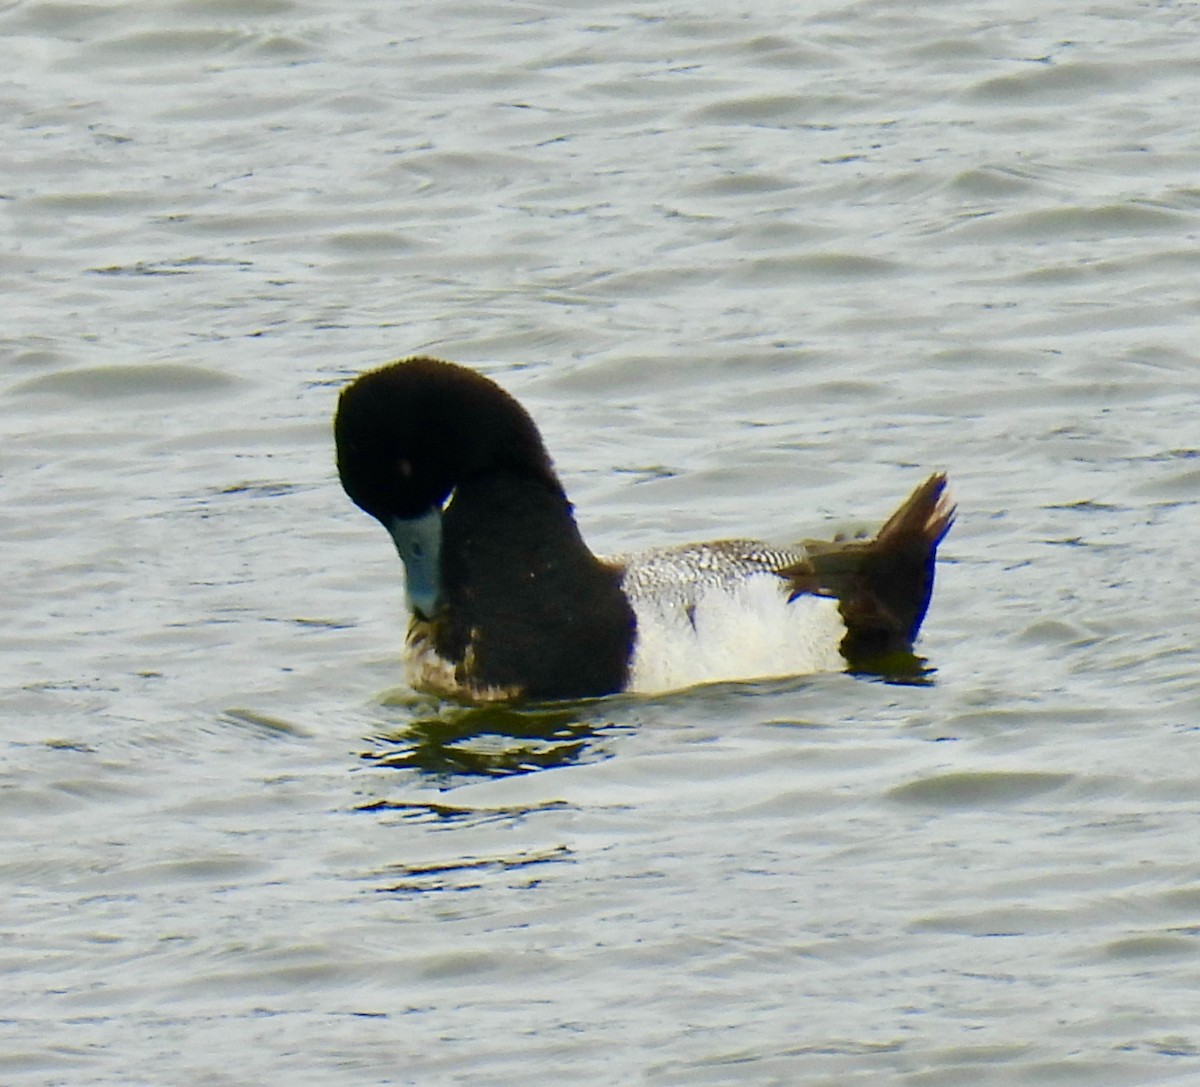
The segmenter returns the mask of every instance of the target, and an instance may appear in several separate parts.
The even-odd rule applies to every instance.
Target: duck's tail
[[[848,631],[839,648],[852,668],[875,670],[875,663],[897,653],[910,653],[927,610],[932,591],[937,548],[954,521],[955,509],[946,493],[946,475],[937,472],[916,488],[873,538],[826,541],[805,541],[807,560],[779,572],[791,582],[791,599],[807,592],[836,597]]]

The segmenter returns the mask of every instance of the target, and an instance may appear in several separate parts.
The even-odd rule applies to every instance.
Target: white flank
[[[689,609],[670,595],[630,594],[637,619],[637,639],[628,690],[645,693],[670,691],[708,682],[788,676],[843,669],[846,662],[837,649],[846,631],[835,600],[805,595],[787,603],[787,585],[775,574],[757,573],[733,583],[700,586]]]

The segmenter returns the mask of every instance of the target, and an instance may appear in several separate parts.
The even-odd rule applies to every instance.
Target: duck
[[[435,358],[414,355],[360,374],[340,391],[333,425],[339,481],[352,503],[384,525],[404,565],[409,622],[405,646],[409,682],[415,689],[467,703],[570,701],[625,693],[657,694],[714,682],[754,680],[839,671],[885,674],[896,659],[910,660],[932,595],[937,549],[956,517],[943,471],[922,481],[874,534],[777,546],[751,539],[722,539],[599,557],[588,547],[534,419],[514,397],[476,369]]]

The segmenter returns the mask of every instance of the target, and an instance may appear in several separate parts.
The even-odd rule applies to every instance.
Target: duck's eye
[[[400,478],[407,481],[413,477],[413,467],[411,461],[406,458],[400,458],[396,464],[396,471]]]

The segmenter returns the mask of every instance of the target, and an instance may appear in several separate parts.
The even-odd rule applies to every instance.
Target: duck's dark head
[[[345,491],[359,507],[379,520],[389,531],[406,566],[409,602],[415,613],[428,619],[436,608],[440,591],[441,519],[457,488],[486,473],[506,472],[528,477],[561,496],[562,490],[534,422],[517,401],[491,381],[466,367],[418,356],[364,374],[342,391],[334,423],[338,472]]]

